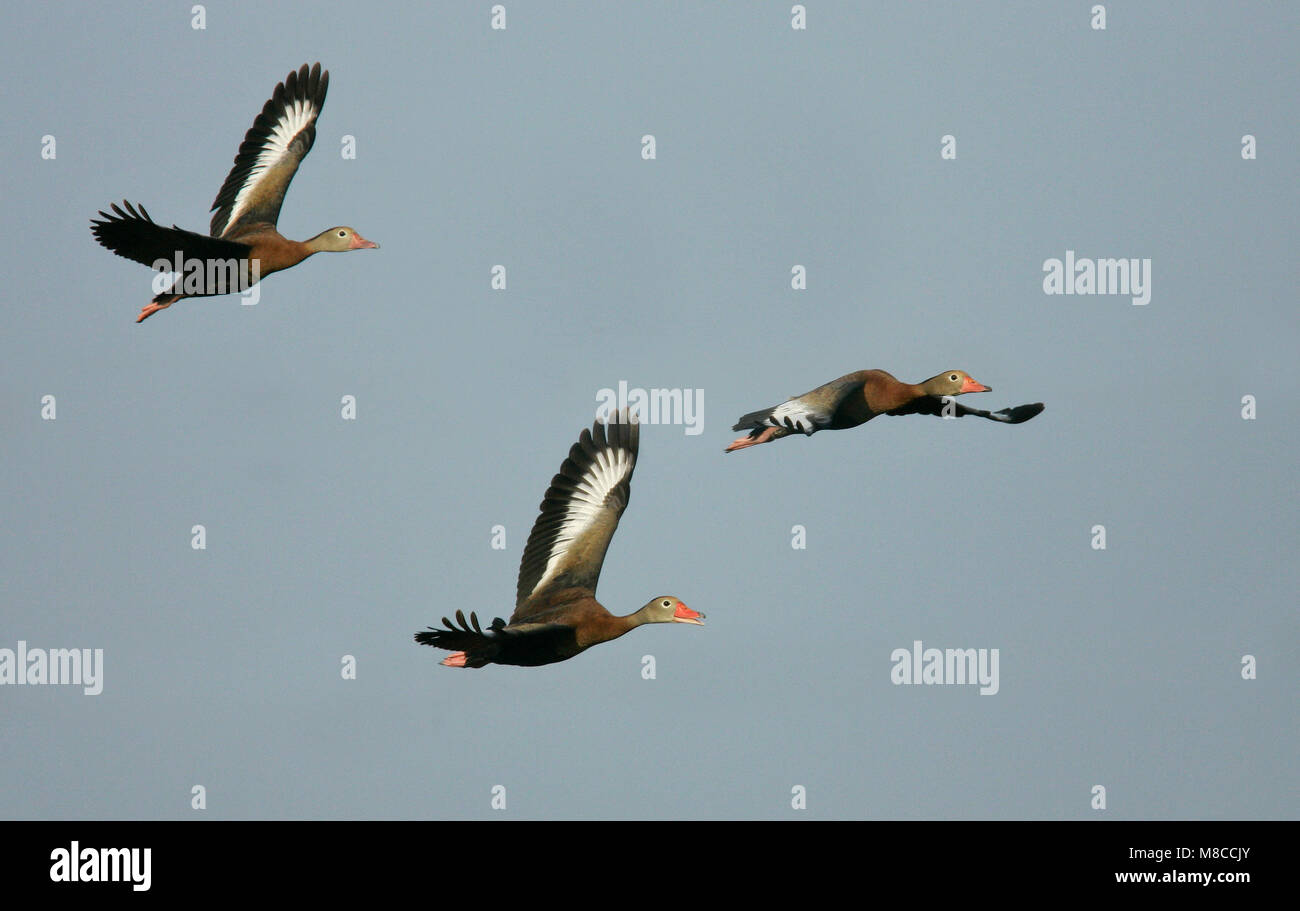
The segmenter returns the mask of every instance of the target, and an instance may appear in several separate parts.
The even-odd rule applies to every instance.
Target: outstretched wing
[[[323,106],[328,86],[328,73],[317,63],[310,68],[305,64],[279,84],[245,136],[229,173],[212,206],[211,235],[219,236],[240,225],[264,224],[274,227],[289,184],[314,142],[316,121]]]
[[[539,596],[549,591],[577,587],[594,592],[607,548],[630,496],[630,480],[635,466],[639,442],[639,423],[626,410],[610,415],[607,423],[596,422],[590,431],[584,429],[548,488],[522,556],[518,580],[516,609],[510,621],[513,625],[531,616],[530,605],[542,609]]]
[[[839,378],[802,395],[790,399],[778,405],[743,415],[734,426],[733,430],[759,430],[769,427],[776,427],[807,434],[811,434],[831,424],[835,414],[847,396],[862,389],[867,371],[859,371]]]
[[[924,414],[942,417],[945,399],[952,400],[952,409],[949,413],[956,417],[971,415],[1009,424],[1018,424],[1029,420],[1043,411],[1045,406],[1041,403],[1028,404],[1007,408],[994,412],[973,408],[958,403],[950,397],[930,396],[923,396],[899,408],[886,412],[890,415],[895,416],[911,414]]]
[[[143,205],[136,207],[124,200],[125,209],[112,205],[113,214],[100,211],[101,220],[91,219],[92,232],[99,243],[118,255],[152,267],[160,261],[165,261],[172,270],[178,253],[182,260],[245,260],[252,248],[246,244],[200,234],[173,226],[169,228],[159,225],[152,220]]]

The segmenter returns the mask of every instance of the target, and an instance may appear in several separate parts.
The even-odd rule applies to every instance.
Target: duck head
[[[959,394],[991,391],[991,388],[977,382],[965,372],[960,370],[950,370],[929,379],[922,384],[922,389],[927,395],[940,396],[954,396]]]

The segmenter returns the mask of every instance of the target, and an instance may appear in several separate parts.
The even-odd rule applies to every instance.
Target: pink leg
[[[770,427],[763,430],[757,437],[746,436],[733,441],[723,452],[729,452],[761,444],[767,442],[772,439],[779,428],[774,427]]]
[[[449,667],[466,667],[467,655],[463,650],[452,654],[439,663]]]
[[[137,319],[137,323],[141,322],[146,319],[154,313],[167,308],[179,298],[174,298],[164,303],[152,303],[142,309],[140,314]]]

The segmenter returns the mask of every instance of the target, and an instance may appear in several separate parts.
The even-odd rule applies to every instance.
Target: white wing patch
[[[792,399],[776,407],[765,420],[768,425],[784,428],[790,426],[802,433],[811,434],[822,424],[828,422],[830,416],[810,407],[804,402],[798,399]]]
[[[236,224],[247,208],[250,200],[255,194],[255,188],[265,174],[286,156],[295,137],[315,120],[319,113],[317,106],[309,99],[294,99],[291,104],[286,104],[269,136],[264,141],[263,147],[237,195],[226,223],[227,227]]]
[[[591,527],[602,512],[609,493],[630,475],[635,464],[632,452],[624,448],[607,448],[599,451],[571,495],[566,507],[563,520],[544,571],[532,591],[539,591],[557,574],[571,544],[578,539]]]

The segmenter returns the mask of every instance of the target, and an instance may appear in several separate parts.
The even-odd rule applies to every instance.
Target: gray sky
[[[807,30],[790,29],[790,3],[507,3],[507,29],[489,29],[489,4],[391,5],[366,12],[321,0],[309,6],[207,4],[205,30],[192,30],[188,4],[30,4],[5,11],[3,131],[7,327],[0,339],[1,648],[103,648],[103,693],[67,686],[0,686],[0,817],[192,818],[191,787],[203,785],[211,818],[1294,818],[1297,814],[1296,457],[1297,24],[1293,4],[1109,4],[1105,31],[1089,28],[1089,3],[809,3]],[[459,608],[508,617],[520,552],[547,484],[607,387],[702,389],[704,432],[646,426],[629,507],[609,552],[598,595],[617,614],[667,592],[708,615],[707,627],[651,626],[550,668],[451,671],[411,634]],[[315,259],[266,281],[257,307],[230,297],[185,301],[137,326],[151,273],[95,245],[87,219],[116,200],[142,201],[158,221],[200,231],[245,130],[289,69],[319,59],[332,76],[315,147],[291,186],[278,227],[295,239],[348,223],[383,249]],[[995,390],[963,401],[987,409],[1043,400],[1048,410],[1021,427],[910,416],[723,456],[735,417],[867,366],[913,381],[959,367]],[[1043,262],[1066,256],[1151,260],[1151,299],[1044,294]],[[892,651],[924,647],[999,649],[998,693],[961,685],[894,685]],[[507,266],[507,290],[490,289],[492,265]],[[356,395],[357,420],[340,419],[341,396]],[[792,265],[807,267],[807,290],[790,289]],[[206,526],[207,550],[190,548],[192,525]],[[43,395],[56,396],[57,420],[41,420]],[[1242,420],[1242,396],[1256,396],[1258,419]],[[1258,158],[1242,159],[1242,135],[1256,136]],[[940,159],[942,136],[955,136],[957,159]],[[655,135],[657,159],[642,160],[642,135]],[[491,548],[492,526],[506,526],[507,549]],[[357,679],[341,679],[342,656],[355,656]]]

